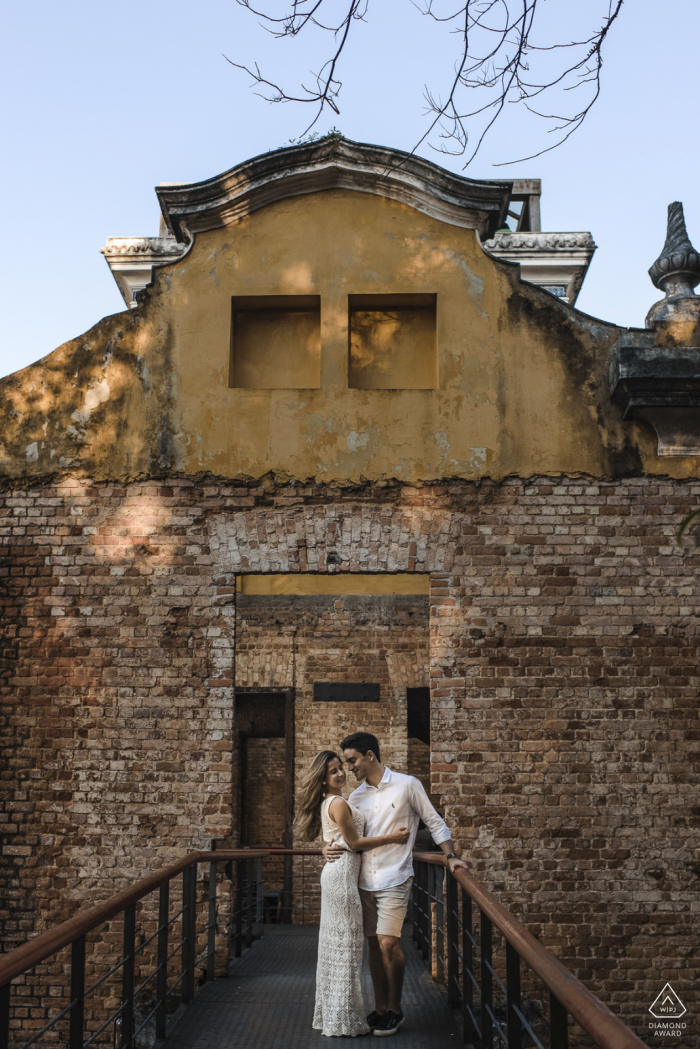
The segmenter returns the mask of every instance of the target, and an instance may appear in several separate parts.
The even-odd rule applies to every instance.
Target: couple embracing
[[[321,910],[316,995],[313,1027],[328,1036],[394,1035],[405,1020],[400,1004],[405,966],[399,941],[413,879],[412,851],[420,818],[424,821],[434,841],[446,855],[449,868],[466,867],[455,855],[447,826],[431,804],[420,780],[382,766],[377,738],[363,731],[345,737],[340,746],[342,757],[331,751],[322,751],[314,759],[298,794],[297,805],[299,835],[310,841],[323,834],[326,863],[321,876]],[[375,1008],[366,1016],[361,987],[364,936],[368,938],[370,971],[375,995]],[[346,778],[345,765],[360,784],[347,801],[341,796]]]

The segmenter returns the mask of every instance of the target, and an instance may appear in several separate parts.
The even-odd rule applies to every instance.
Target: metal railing
[[[279,855],[290,861],[300,857],[295,896],[301,891],[301,919],[306,915],[306,858],[321,855],[318,849],[240,850],[190,853],[177,863],[140,880],[134,885],[0,957],[0,1049],[29,1049],[62,1021],[66,1021],[66,1049],[86,1049],[112,1028],[114,1045],[122,1049],[134,1049],[136,1037],[152,1021],[156,1040],[166,1037],[170,1007],[188,1005],[195,998],[198,966],[201,982],[216,977],[218,909],[217,868],[220,863],[235,890],[227,916],[230,930],[223,950],[224,958],[237,957],[263,933],[264,911],[263,859]],[[417,945],[446,988],[450,1007],[463,1011],[463,1039],[481,1049],[522,1049],[524,1035],[539,1049],[568,1049],[568,1014],[604,1049],[645,1049],[643,1042],[530,934],[463,868],[447,875],[442,855],[414,852],[413,932]],[[23,1031],[14,1013],[26,1010],[27,998],[11,997],[12,983],[68,946],[70,951],[68,1003],[38,1030]],[[122,914],[123,922],[121,958],[86,988],[87,935]],[[528,1020],[521,991],[522,962],[540,978],[549,991],[549,1021],[544,1043]],[[107,1016],[91,1017],[87,1033],[85,1004],[108,980],[122,977],[118,1006]],[[137,903],[158,890],[155,930],[137,944]],[[505,939],[505,986],[494,967],[494,927]],[[199,864],[209,864],[208,898],[197,899],[197,873]],[[145,973],[136,969],[146,964],[146,950],[152,943],[155,965]],[[504,1020],[499,1018],[500,1006],[494,1003],[494,986],[505,1002]],[[287,899],[292,891],[291,875],[286,875],[282,893]],[[197,904],[206,905],[206,920],[198,925]],[[181,891],[171,894],[171,884],[182,875]],[[173,967],[180,975],[168,984]],[[473,905],[481,912],[475,925]],[[179,937],[170,932],[179,922]],[[56,1007],[40,1005],[38,1012]],[[22,1042],[13,1036],[29,1034]],[[291,911],[280,920],[291,920]]]
[[[62,1020],[67,1020],[67,1049],[86,1049],[112,1027],[113,1043],[123,1049],[133,1049],[136,1037],[150,1021],[155,1021],[155,1038],[165,1038],[169,1005],[175,995],[181,1005],[188,1005],[194,998],[196,988],[197,942],[197,871],[199,863],[209,863],[209,884],[206,924],[199,937],[206,933],[204,979],[214,979],[216,964],[217,896],[217,864],[226,863],[226,876],[233,881],[233,864],[236,863],[235,896],[231,918],[230,952],[237,957],[262,933],[263,907],[262,863],[267,851],[238,850],[215,852],[191,852],[178,862],[139,881],[135,885],[80,913],[57,927],[43,933],[0,958],[0,1049],[29,1049]],[[39,1029],[24,1033],[13,1020],[12,982],[65,948],[70,947],[69,1003]],[[86,988],[87,935],[123,913],[123,943],[120,961]],[[120,973],[121,977],[120,1005],[92,1032],[86,1032],[85,1000]],[[155,891],[159,891],[157,927],[151,936],[136,944],[136,909],[139,902]],[[142,981],[136,986],[136,964],[144,958],[146,948],[155,941],[155,965],[150,972],[138,974]],[[179,909],[171,915],[171,883],[182,875]],[[137,1001],[148,993],[154,1003],[145,1016],[137,1015]],[[180,975],[168,986],[169,970],[180,953]],[[14,1008],[27,1012],[25,1000],[15,997]],[[180,937],[174,941],[170,929],[179,922]],[[30,1036],[17,1040],[17,1034]]]
[[[525,1015],[521,983],[521,963],[530,968],[544,984],[549,993],[548,1049],[567,1049],[568,1043],[568,1016],[572,1017],[602,1049],[646,1049],[644,1043],[502,906],[464,868],[448,874],[443,856],[435,853],[414,853],[413,918],[413,937],[430,969],[446,987],[449,1007],[462,1012],[463,1041],[484,1049],[521,1049],[526,1038],[538,1049],[547,1049]],[[505,986],[494,967],[494,927],[505,939]],[[504,1019],[500,1019],[494,1002],[494,986],[506,1005]],[[478,926],[473,919],[473,904],[479,909]]]

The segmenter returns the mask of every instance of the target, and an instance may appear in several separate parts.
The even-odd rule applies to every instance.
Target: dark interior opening
[[[430,742],[430,691],[429,687],[407,688],[407,733],[409,739],[416,739],[429,746]]]
[[[241,847],[291,848],[293,812],[293,703],[291,690],[268,692],[253,690],[237,691],[235,709],[236,747],[238,758],[238,815],[239,839]],[[290,921],[292,857],[278,856],[265,861],[265,917],[267,921]]]

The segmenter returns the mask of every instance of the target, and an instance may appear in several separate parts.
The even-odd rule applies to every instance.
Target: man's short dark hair
[[[380,750],[378,741],[376,737],[369,733],[360,731],[351,734],[344,739],[340,745],[341,750],[352,749],[357,751],[364,756],[371,750],[374,754],[375,758],[380,762]]]

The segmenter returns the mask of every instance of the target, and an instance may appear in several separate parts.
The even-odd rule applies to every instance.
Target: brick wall
[[[3,778],[5,940],[10,946],[213,836],[231,836],[232,681],[269,673],[250,648],[251,612],[242,606],[237,636],[233,582],[236,571],[324,571],[330,550],[352,571],[430,571],[432,578],[429,661],[432,692],[432,781],[461,848],[472,857],[478,876],[615,1009],[635,1021],[668,978],[691,1009],[697,971],[698,763],[697,554],[678,550],[673,537],[679,516],[700,501],[700,485],[640,477],[615,483],[546,480],[344,490],[289,485],[276,490],[174,481],[121,487],[77,483],[5,493],[0,508],[5,559],[2,709],[6,763]],[[297,760],[337,739],[356,714],[341,710],[323,731],[302,683],[299,694]],[[309,633],[308,681],[334,669],[321,650],[346,616],[347,639],[361,632],[345,599],[317,621],[320,640]],[[289,647],[289,623],[282,623],[277,648]],[[392,671],[407,683],[414,663]]]
[[[419,739],[408,738],[408,758],[406,771],[420,780],[429,795],[431,790],[430,746]],[[439,799],[435,796],[432,803],[437,804]]]

